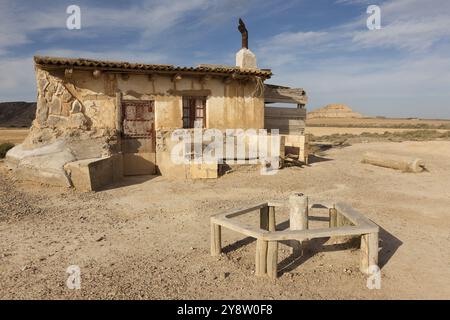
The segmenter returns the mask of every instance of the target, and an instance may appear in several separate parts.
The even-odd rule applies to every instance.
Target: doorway
[[[147,175],[156,173],[156,152],[155,129],[155,109],[153,100],[122,100],[122,117],[123,121],[122,126],[123,130],[122,139],[122,146],[124,170],[124,175]]]

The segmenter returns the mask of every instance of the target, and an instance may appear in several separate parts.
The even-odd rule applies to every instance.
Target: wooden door
[[[122,114],[123,124],[122,147],[124,167],[124,175],[143,175],[156,173],[156,161],[155,120],[155,114],[154,101],[150,100],[124,100],[122,103]]]

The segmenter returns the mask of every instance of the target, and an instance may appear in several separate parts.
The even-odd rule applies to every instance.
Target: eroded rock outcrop
[[[362,118],[363,116],[362,114],[355,112],[347,106],[343,104],[330,104],[322,108],[312,111],[307,114],[307,119],[320,118]]]

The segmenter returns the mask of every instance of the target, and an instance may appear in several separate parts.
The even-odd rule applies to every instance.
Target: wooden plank
[[[217,256],[221,254],[221,226],[217,224],[213,223],[211,223],[211,255],[213,256]]]
[[[224,219],[212,217],[211,220],[212,222],[220,225],[231,230],[242,234],[248,236],[255,238],[263,238],[264,233],[265,234],[269,232],[246,224],[241,223],[236,221],[232,221],[228,219]]]
[[[268,233],[262,234],[262,239],[270,241],[279,240],[277,241],[286,240],[297,240],[301,241],[310,239],[319,238],[338,236],[348,236],[365,234],[370,233],[378,232],[378,227],[375,227],[367,225],[363,225],[359,226],[351,226],[336,228],[335,229],[325,228],[302,230],[288,230],[278,231],[275,233]]]
[[[373,222],[347,204],[345,203],[337,203],[335,206],[339,213],[343,214],[345,217],[349,219],[352,223],[356,225],[365,224],[371,225],[377,228],[379,227]]]
[[[306,119],[306,109],[304,108],[293,108],[273,107],[265,107],[264,110],[264,114],[265,118],[269,117],[278,118],[283,118],[302,119]]]
[[[265,84],[264,87],[264,98],[266,103],[275,103],[279,102],[284,103],[289,103],[306,104],[308,100],[305,91],[301,88],[291,88]]]
[[[268,202],[268,206],[271,207],[287,207],[288,205],[287,201],[273,200],[272,200]]]
[[[230,212],[217,215],[215,216],[219,217],[222,216],[226,218],[231,218],[239,216],[247,213],[252,211],[256,211],[266,206],[267,206],[267,202],[263,203],[261,203],[248,208],[244,208],[238,209],[235,210]]]
[[[268,276],[272,279],[276,279],[277,277],[278,270],[277,266],[278,262],[278,241],[270,241],[268,242],[267,251],[267,272]]]

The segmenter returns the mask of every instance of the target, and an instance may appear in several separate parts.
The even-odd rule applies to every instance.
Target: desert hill
[[[363,116],[362,114],[354,112],[351,108],[343,104],[330,104],[322,108],[312,111],[307,114],[307,119],[320,118],[362,118]]]
[[[0,105],[0,127],[30,127],[32,122],[35,118],[36,106],[36,102],[2,102]]]

